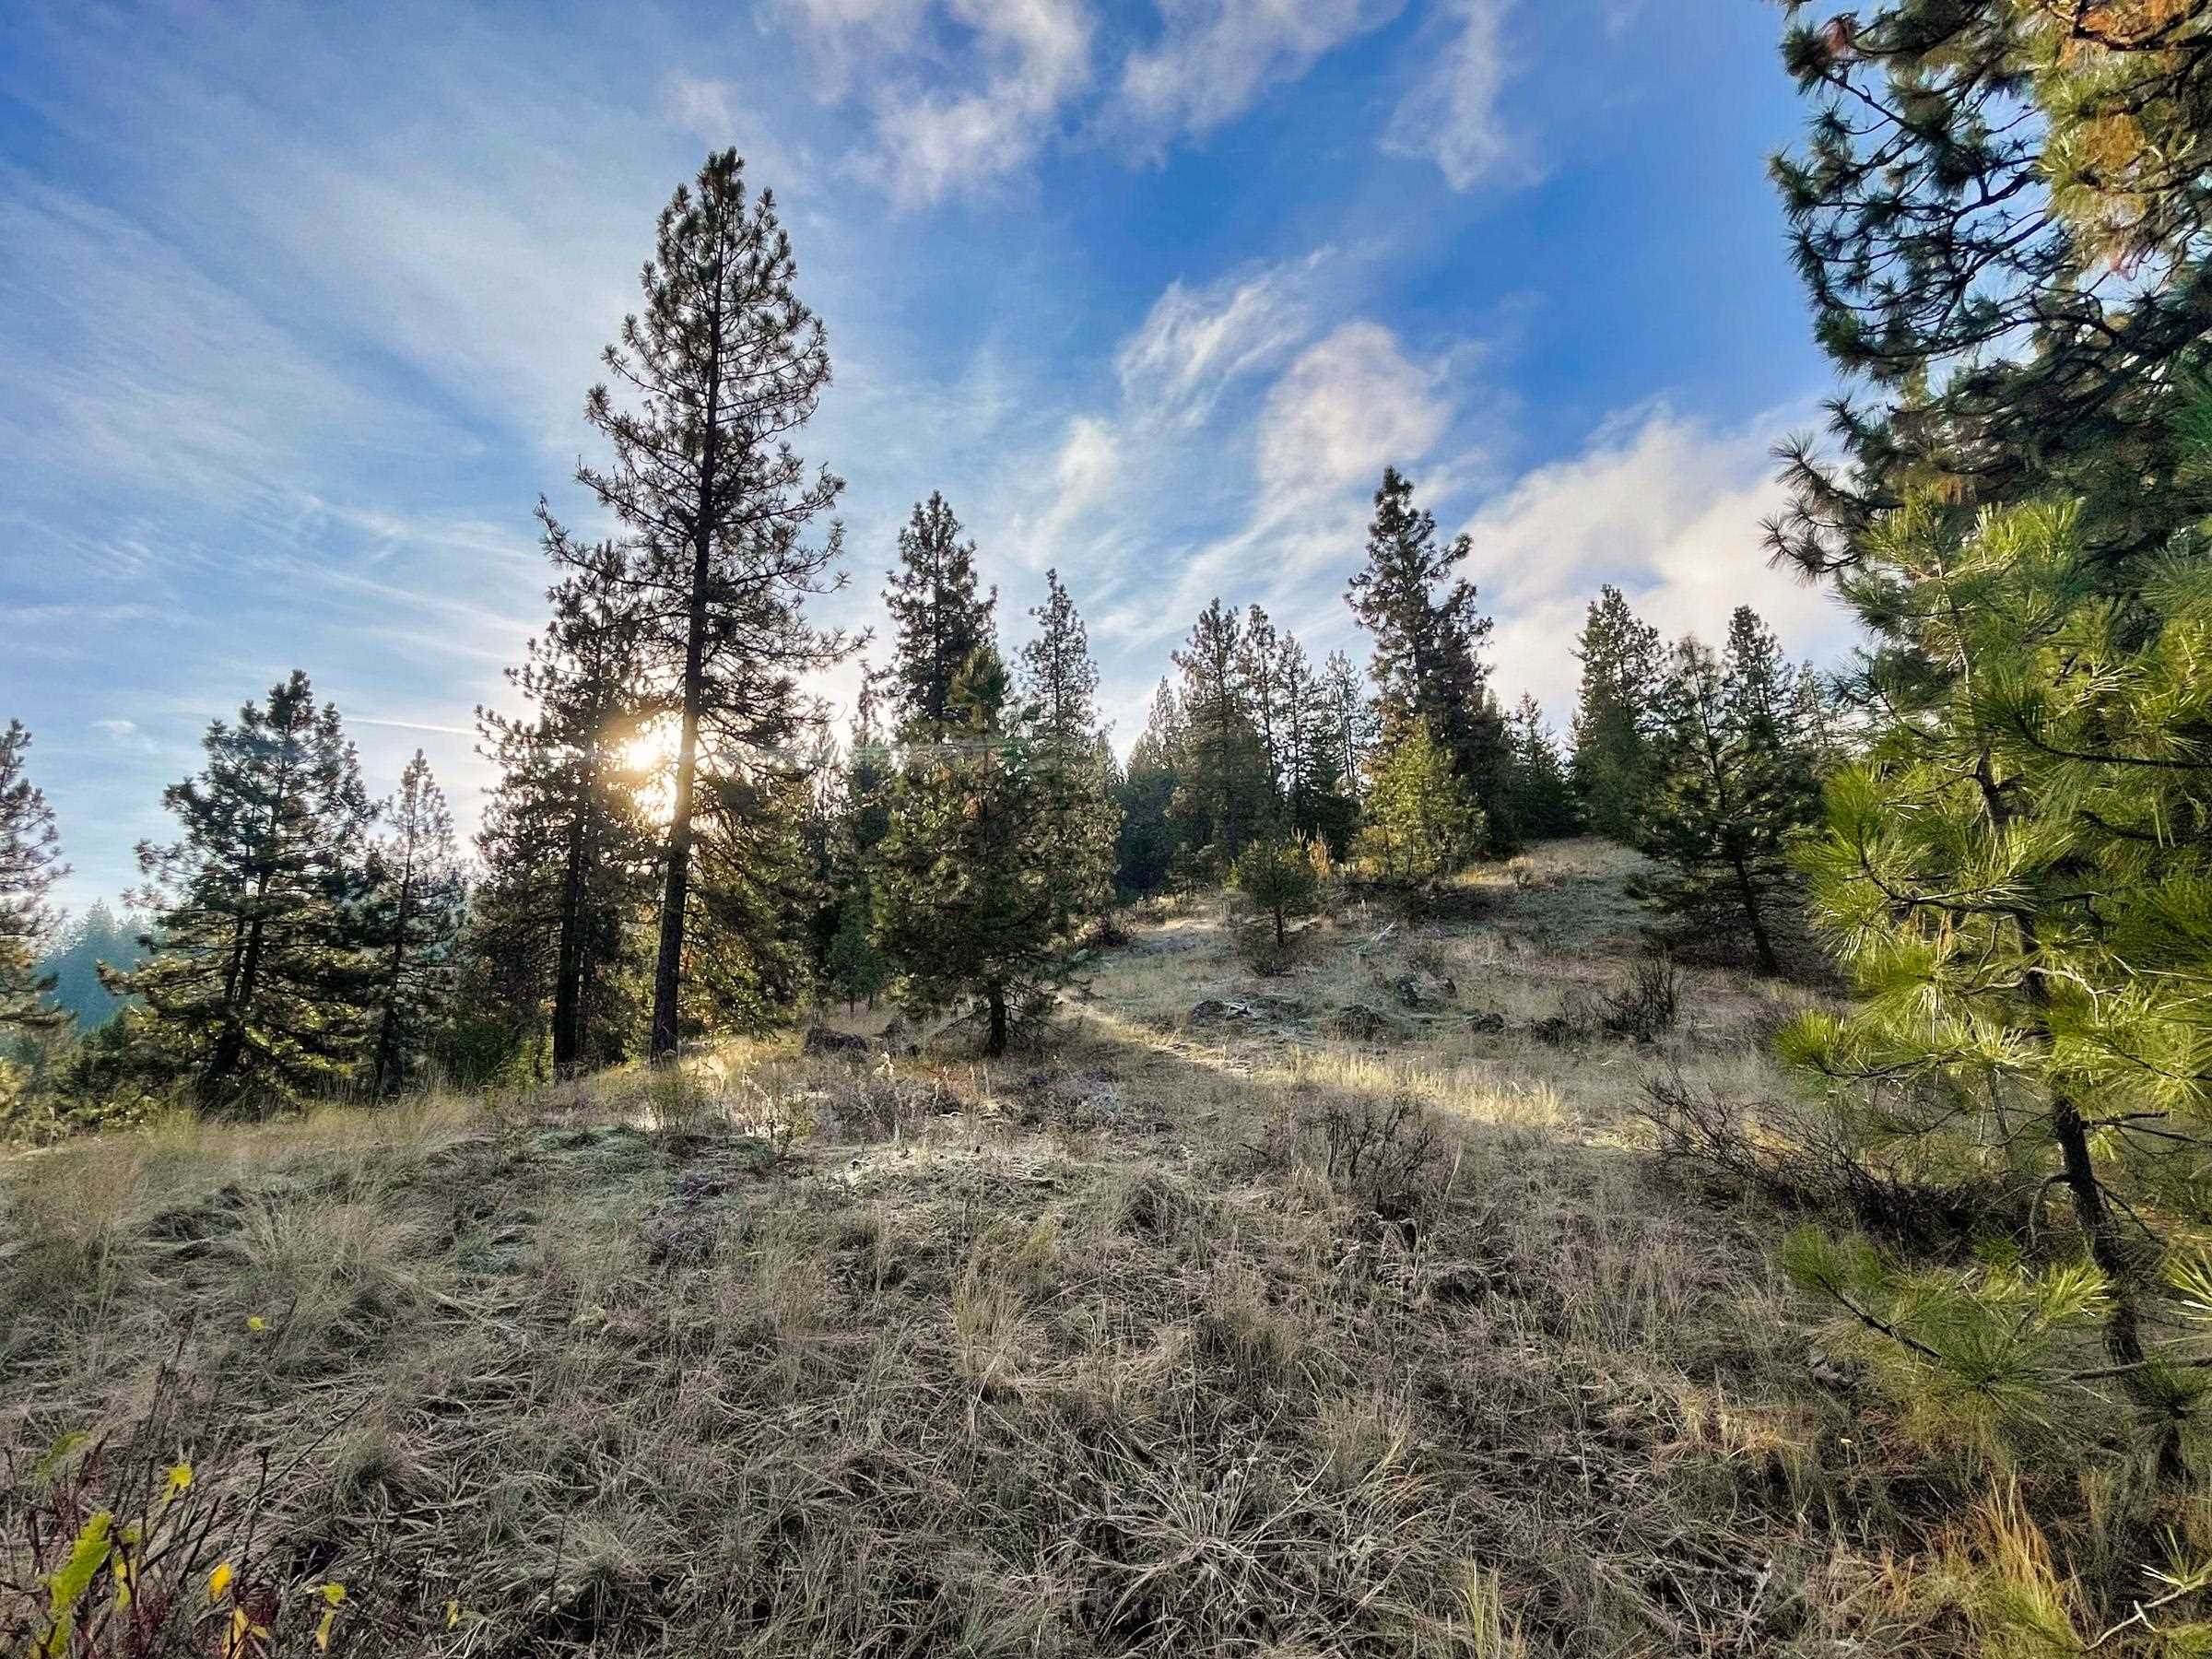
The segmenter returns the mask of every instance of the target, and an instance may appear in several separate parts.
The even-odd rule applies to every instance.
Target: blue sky
[[[735,144],[784,207],[806,298],[828,323],[837,381],[803,449],[844,477],[851,589],[825,615],[865,626],[912,500],[941,488],[977,537],[1012,639],[1056,564],[1090,624],[1119,739],[1132,738],[1171,646],[1207,598],[1262,603],[1320,653],[1360,644],[1340,597],[1382,465],[1397,463],[1448,529],[1470,531],[1502,691],[1535,690],[1561,719],[1572,700],[1571,634],[1599,582],[1614,581],[1667,630],[1715,633],[1733,604],[1757,603],[1796,654],[1834,655],[1846,635],[1830,602],[1763,566],[1757,523],[1777,500],[1766,451],[1827,391],[1762,167],[1802,119],[1772,52],[1779,14],[1756,0],[794,0],[587,7],[15,2],[0,19],[0,714],[24,718],[76,871],[61,896],[72,907],[125,886],[135,841],[167,833],[159,790],[195,768],[199,732],[297,665],[342,708],[380,792],[420,745],[471,823],[485,777],[470,722],[543,618],[533,503],[591,524],[570,472],[594,444],[580,406],[650,249],[653,215],[709,147]]]

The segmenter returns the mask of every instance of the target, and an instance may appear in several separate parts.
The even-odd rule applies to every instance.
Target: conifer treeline
[[[1344,595],[1372,654],[1313,656],[1260,606],[1211,603],[1194,623],[1124,769],[1107,741],[1085,623],[1056,570],[1018,647],[1003,644],[980,550],[941,492],[915,504],[882,594],[891,627],[841,745],[801,680],[865,643],[811,622],[806,601],[840,585],[841,525],[808,540],[843,487],[792,447],[830,379],[825,331],[796,295],[796,265],[770,197],[730,152],[714,155],[661,215],[639,312],[624,321],[584,409],[608,456],[576,472],[617,531],[586,542],[539,504],[550,619],[510,675],[510,705],[477,710],[480,752],[495,765],[466,889],[447,803],[418,753],[386,800],[372,799],[339,717],[300,672],[206,734],[203,769],[164,793],[178,839],[141,849],[143,934],[99,971],[122,1015],[65,1051],[48,1039],[31,1058],[65,1117],[182,1097],[205,1111],[259,1108],[337,1091],[383,1096],[427,1078],[566,1076],[888,995],[914,1015],[970,1015],[988,1053],[1052,1001],[1080,937],[1117,900],[1235,879],[1283,924],[1312,899],[1312,870],[1348,860],[1382,880],[1414,884],[1589,821],[1677,859],[1686,910],[1724,866],[1755,937],[1805,777],[1768,781],[1752,751],[1795,752],[1786,720],[1715,738],[1753,673],[1779,674],[1750,622],[1718,678],[1692,653],[1671,679],[1611,590],[1593,611],[1576,756],[1567,760],[1532,699],[1505,712],[1492,687],[1466,536],[1446,541],[1395,468],[1381,480],[1362,564]],[[0,751],[0,1020],[21,1036],[58,1026],[35,963],[53,928],[43,900],[59,870],[52,812],[21,773],[29,735],[13,727]],[[1740,849],[1717,824],[1748,812],[1768,832]]]

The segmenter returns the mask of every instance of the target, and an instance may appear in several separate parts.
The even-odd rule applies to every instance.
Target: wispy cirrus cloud
[[[1246,113],[1270,87],[1300,78],[1323,56],[1356,36],[1389,21],[1401,9],[1402,0],[1159,0],[1163,29],[1156,43],[1131,53],[1124,62],[1119,87],[1124,114],[1141,130],[1162,136],[1202,135]]]
[[[1500,101],[1512,68],[1504,37],[1512,0],[1443,0],[1425,28],[1433,43],[1430,65],[1396,107],[1382,139],[1387,152],[1434,162],[1452,189],[1462,192],[1524,186],[1540,171],[1533,156],[1507,125]]]

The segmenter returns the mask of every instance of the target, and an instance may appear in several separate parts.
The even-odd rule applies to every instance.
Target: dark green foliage
[[[1356,807],[1366,778],[1368,763],[1378,739],[1380,719],[1364,674],[1346,653],[1333,651],[1321,669],[1319,697],[1323,727],[1318,739],[1327,748],[1344,793]]]
[[[877,851],[873,894],[877,939],[898,972],[896,995],[916,1013],[934,1013],[971,1002],[986,1018],[986,1052],[1004,1053],[1015,1017],[1041,1008],[1065,973],[1069,945],[1054,929],[1069,908],[1052,862],[1043,794],[1035,785],[1041,747],[1031,712],[1015,697],[1010,677],[994,653],[980,649],[957,678],[947,705],[950,718],[938,740],[910,746],[891,796],[888,830]]]
[[[1048,601],[1032,611],[1041,631],[1021,652],[1021,692],[1027,700],[1037,747],[1034,778],[1057,907],[1052,932],[1065,935],[1100,914],[1111,901],[1121,817],[1112,788],[1112,758],[1094,710],[1099,673],[1089,655],[1087,630],[1055,571],[1047,570]]]
[[[864,1001],[872,1006],[891,982],[891,967],[875,939],[870,891],[861,885],[847,892],[838,911],[836,928],[828,951],[826,978],[829,988],[849,1005]]]
[[[1489,692],[1478,652],[1493,625],[1478,612],[1477,589],[1455,572],[1472,549],[1466,535],[1441,547],[1433,516],[1414,507],[1412,484],[1394,468],[1385,468],[1367,540],[1367,563],[1352,578],[1346,596],[1360,624],[1375,640],[1371,666],[1384,744],[1397,744],[1420,722],[1450,758],[1453,774],[1470,782],[1486,815],[1487,835],[1495,851],[1509,848],[1516,830],[1505,811],[1505,745],[1502,716]]]
[[[1581,828],[1581,814],[1564,759],[1535,698],[1524,693],[1507,722],[1509,763],[1507,797],[1513,820],[1524,839],[1546,839],[1571,835]]]
[[[1664,674],[1664,653],[1658,630],[1636,618],[1618,589],[1606,583],[1591,606],[1575,651],[1583,665],[1579,703],[1574,722],[1571,780],[1589,830],[1627,843],[1636,840],[1649,788],[1654,708]]]
[[[812,804],[813,782],[803,769],[765,762],[745,773],[723,769],[709,776],[700,805],[700,865],[692,897],[695,910],[685,961],[687,977],[698,989],[683,1030],[693,1035],[759,1034],[794,1019],[814,987],[807,918],[823,903],[823,893],[805,845],[805,828]]]
[[[2054,488],[2085,498],[2079,535],[2101,565],[2153,549],[2207,509],[2204,485],[2174,486],[2180,469],[2165,405],[2181,371],[2203,363],[2212,290],[2206,262],[2212,80],[2205,72],[2212,14],[2192,3],[2028,6],[2010,0],[1895,0],[1841,14],[1809,0],[1789,0],[1783,63],[1814,106],[1801,149],[1772,163],[1821,343],[1838,365],[1873,388],[1874,405],[1839,399],[1830,421],[1844,465],[1822,465],[1801,441],[1790,459],[1793,508],[1771,530],[1777,548],[1816,569],[1856,558],[1853,538],[1916,488],[1963,533],[1977,504],[2023,500]]]
[[[59,838],[51,806],[25,773],[24,761],[32,738],[21,723],[11,721],[0,738],[0,1034],[53,1027],[66,1017],[43,999],[53,982],[37,967],[41,954],[51,936],[54,921],[45,897],[66,869],[60,863]]]
[[[1792,913],[1797,883],[1790,857],[1795,839],[1818,815],[1818,792],[1809,755],[1794,724],[1798,710],[1794,671],[1783,661],[1774,638],[1749,607],[1737,607],[1720,659],[1694,640],[1678,645],[1657,701],[1641,846],[1661,864],[1661,873],[1638,886],[1706,950],[1717,940],[1747,939],[1759,966],[1770,973],[1783,971],[1777,932]]]
[[[1169,886],[1178,843],[1173,810],[1183,737],[1182,711],[1172,685],[1164,679],[1157,689],[1147,724],[1133,747],[1115,796],[1121,814],[1115,851],[1115,888],[1124,899],[1137,899],[1164,891]]]
[[[419,749],[403,771],[397,794],[384,809],[385,835],[369,854],[367,890],[358,917],[358,937],[370,957],[369,997],[374,1028],[370,1062],[371,1088],[379,1096],[394,1092],[409,1080],[429,1051],[435,1028],[451,1007],[453,947],[459,932],[465,895],[449,807]]]
[[[899,532],[899,568],[888,573],[884,602],[895,626],[895,653],[886,677],[900,726],[938,727],[947,723],[954,682],[976,650],[994,645],[996,589],[978,593],[974,541],[961,541],[961,524],[940,493],[933,491],[928,500],[915,505],[910,523]]]
[[[218,720],[204,736],[205,770],[163,792],[164,805],[179,820],[182,837],[170,845],[141,844],[138,854],[153,928],[144,966],[111,976],[112,989],[143,1000],[147,1034],[204,1109],[293,1101],[342,1082],[363,1057],[369,1036],[367,976],[354,911],[364,882],[368,834],[375,816],[335,706],[315,707],[307,676],[296,671],[260,704],[245,704],[235,725]]]
[[[479,1065],[492,1052],[533,1055],[547,1030],[556,1075],[618,1061],[632,1051],[630,991],[640,952],[639,932],[657,876],[661,833],[640,803],[643,779],[632,759],[650,727],[648,653],[629,555],[616,543],[582,549],[548,524],[547,542],[566,577],[550,593],[555,614],[524,665],[508,676],[523,698],[535,705],[535,718],[521,722],[478,709],[482,749],[500,769],[477,841],[487,877],[474,897],[464,963],[471,1048]]]
[[[134,915],[118,916],[103,902],[95,900],[83,915],[62,929],[57,947],[41,963],[41,971],[54,982],[46,997],[51,1006],[71,1016],[77,1032],[89,1032],[105,1023],[124,1005],[110,991],[100,971],[100,963],[125,972],[140,963],[145,953],[137,939],[145,924]]]
[[[1248,693],[1245,629],[1238,616],[1216,599],[1197,619],[1183,647],[1173,654],[1182,682],[1178,702],[1181,745],[1176,759],[1176,791],[1171,811],[1181,849],[1212,849],[1230,863],[1274,816],[1276,801],[1266,747]]]
[[[759,758],[785,752],[802,718],[794,676],[840,657],[843,640],[809,628],[801,613],[805,598],[822,592],[842,540],[836,524],[819,547],[802,540],[809,523],[834,505],[843,484],[825,469],[810,473],[788,440],[813,414],[831,375],[823,327],[795,294],[796,264],[769,191],[749,196],[735,150],[710,155],[692,187],[680,187],[659,218],[654,256],[643,270],[644,312],[627,319],[603,360],[622,395],[594,386],[585,413],[613,450],[608,469],[580,466],[577,477],[635,537],[629,580],[655,700],[678,721],[654,971],[651,1053],[657,1062],[676,1053],[696,825],[703,794],[727,806],[713,780],[744,785]],[[550,544],[558,559],[572,545],[557,535]]]

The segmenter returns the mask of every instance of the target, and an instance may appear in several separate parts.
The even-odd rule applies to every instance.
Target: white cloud
[[[1373,484],[1386,464],[1403,463],[1426,455],[1442,434],[1453,411],[1437,392],[1436,374],[1406,359],[1392,331],[1371,321],[1344,324],[1303,353],[1271,391],[1264,412],[1258,457],[1261,484],[1277,499],[1335,491],[1356,483]]]
[[[1325,249],[1305,258],[1230,278],[1193,290],[1173,280],[1116,356],[1116,367],[1125,402],[1191,427],[1209,418],[1215,399],[1235,380],[1284,360],[1314,329],[1315,276],[1330,255]]]
[[[1534,690],[1555,722],[1563,724],[1573,707],[1578,669],[1567,650],[1601,583],[1618,585],[1638,613],[1671,639],[1689,631],[1717,644],[1736,605],[1757,608],[1794,655],[1832,659],[1851,638],[1850,621],[1827,593],[1767,566],[1760,523],[1782,503],[1768,445],[1783,422],[1762,418],[1737,431],[1717,431],[1659,405],[1617,419],[1596,432],[1579,453],[1526,473],[1464,524],[1474,543],[1467,567],[1497,624],[1492,645],[1499,686],[1510,696]]]
[[[1528,158],[1515,147],[1498,106],[1509,74],[1501,29],[1511,0],[1447,0],[1439,16],[1451,18],[1459,31],[1396,109],[1383,137],[1387,152],[1435,161],[1453,190],[1526,182],[1534,171]]]
[[[941,14],[955,39],[949,43],[933,40],[924,26],[936,12],[925,0],[784,0],[784,10],[799,25],[827,73],[825,94],[834,100],[857,88],[874,114],[873,147],[859,165],[905,205],[924,205],[959,192],[986,187],[1017,171],[1038,153],[1064,107],[1089,84],[1093,19],[1083,0],[943,0]]]
[[[1399,8],[1398,0],[1159,0],[1165,29],[1157,47],[1131,53],[1124,66],[1120,90],[1128,113],[1142,126],[1159,131],[1201,135],[1245,112],[1269,86],[1301,77],[1317,59],[1352,37],[1389,19]]]

